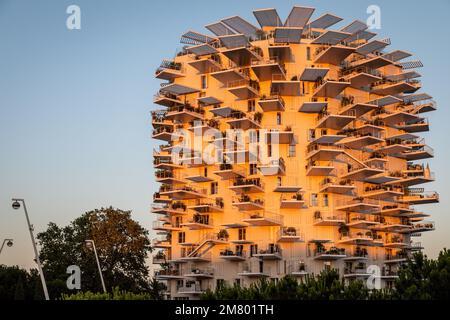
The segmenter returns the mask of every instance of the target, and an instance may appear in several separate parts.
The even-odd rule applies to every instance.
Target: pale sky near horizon
[[[418,70],[422,75],[423,91],[433,96],[438,104],[438,111],[426,115],[431,123],[431,131],[422,135],[435,151],[435,159],[425,160],[436,174],[437,181],[424,186],[426,190],[438,191],[442,201],[438,204],[421,206],[420,210],[430,213],[436,224],[435,232],[424,233],[420,240],[429,256],[435,257],[442,247],[450,247],[450,191],[449,148],[450,98],[449,82],[450,70],[448,31],[449,0],[423,2],[375,0],[348,1],[219,1],[69,0],[44,0],[40,1],[0,0],[0,243],[5,238],[15,238],[13,248],[5,248],[0,257],[0,264],[34,267],[32,249],[23,213],[11,209],[11,197],[25,197],[36,232],[43,231],[50,220],[62,226],[88,210],[110,205],[133,212],[133,217],[150,230],[153,217],[149,212],[151,197],[158,185],[153,181],[152,150],[157,144],[150,139],[151,127],[149,113],[154,108],[151,100],[160,83],[152,74],[163,58],[172,58],[179,47],[180,34],[190,29],[205,32],[204,25],[228,16],[239,15],[257,24],[252,14],[253,9],[275,7],[283,20],[294,4],[315,7],[314,18],[328,11],[344,18],[337,28],[355,19],[366,20],[368,6],[374,4],[381,8],[382,27],[379,38],[390,37],[392,43],[389,50],[401,49],[414,53],[414,58],[421,59],[425,66]],[[66,27],[66,8],[73,4],[81,6],[82,29],[70,31]]]

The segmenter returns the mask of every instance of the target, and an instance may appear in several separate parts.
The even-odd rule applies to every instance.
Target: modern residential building
[[[213,289],[222,283],[248,285],[263,276],[275,280],[289,274],[301,280],[308,274],[316,274],[325,268],[337,268],[348,281],[369,278],[371,264],[380,267],[375,275],[384,287],[392,285],[399,266],[414,251],[422,248],[417,236],[434,229],[434,223],[424,220],[429,216],[419,210],[420,205],[439,202],[438,193],[425,191],[421,186],[434,180],[434,174],[423,160],[433,157],[433,151],[418,134],[430,130],[426,114],[437,107],[429,94],[417,92],[421,89],[420,75],[415,69],[422,66],[421,61],[408,59],[412,54],[401,50],[388,50],[390,39],[377,39],[364,23],[356,20],[346,25],[339,16],[327,13],[312,19],[314,8],[295,6],[283,24],[275,8],[253,11],[259,27],[236,15],[205,26],[210,35],[191,31],[182,35],[181,42],[186,45],[172,60],[164,60],[156,72],[156,78],[165,80],[154,99],[160,110],[152,112],[153,138],[164,143],[153,153],[156,181],[161,184],[154,196],[152,211],[157,219],[152,226],[159,236],[152,243],[158,250],[152,262],[161,266],[156,279],[167,282],[169,299],[195,299],[208,288]],[[339,23],[341,28],[330,28]]]

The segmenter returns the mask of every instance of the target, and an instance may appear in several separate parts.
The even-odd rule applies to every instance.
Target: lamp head
[[[18,201],[14,201],[12,204],[12,208],[16,210],[20,208],[21,206],[19,202]]]
[[[8,247],[12,247],[13,245],[13,240],[8,240],[6,244],[7,244]]]

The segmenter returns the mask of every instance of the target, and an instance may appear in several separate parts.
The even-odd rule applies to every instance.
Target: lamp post
[[[100,277],[103,290],[106,294],[106,289],[102,273],[101,268],[99,261],[95,244],[94,240],[85,240],[85,243],[88,248],[92,247],[94,251],[94,253],[96,260]]]
[[[24,199],[12,199],[13,203],[12,205],[13,209],[17,210],[21,207],[20,203],[22,203],[25,214],[28,227],[35,255],[35,259],[38,266],[38,268],[43,289],[45,298],[46,300],[50,300],[45,279],[40,260],[39,255],[36,244],[33,232],[34,231],[29,218],[26,206]]]
[[[12,247],[13,245],[13,239],[4,239],[1,247],[0,248],[0,255],[3,249],[5,244],[9,247]]]

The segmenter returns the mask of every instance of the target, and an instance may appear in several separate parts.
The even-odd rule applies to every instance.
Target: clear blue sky
[[[450,114],[448,103],[450,99],[449,81],[450,71],[448,28],[450,4],[447,0],[421,2],[372,0],[344,1],[251,1],[247,0],[207,1],[81,0],[44,0],[40,1],[0,0],[0,241],[7,236],[15,239],[15,246],[4,251],[0,257],[0,263],[32,267],[32,250],[22,212],[13,211],[10,206],[11,196],[25,197],[37,233],[44,230],[49,220],[64,225],[87,210],[109,205],[134,211],[133,217],[150,230],[152,217],[149,211],[152,193],[157,189],[152,177],[151,156],[154,145],[150,138],[149,112],[152,108],[152,97],[160,83],[153,78],[153,72],[163,58],[171,58],[180,46],[179,37],[188,28],[204,32],[203,25],[225,17],[238,14],[256,23],[251,13],[253,9],[275,7],[284,20],[293,4],[316,7],[315,17],[328,11],[345,18],[345,22],[358,18],[365,22],[367,5],[380,5],[382,14],[382,29],[378,32],[382,37],[389,36],[392,41],[391,49],[402,49],[412,52],[424,62],[425,67],[419,70],[423,76],[424,91],[432,95],[438,103],[438,111],[429,115],[432,131],[426,135],[427,141],[435,149],[436,159],[429,161],[439,180],[425,189],[440,191],[441,204],[421,207],[433,215],[437,230],[421,237],[427,253],[434,257],[443,246],[450,247],[450,153],[449,140]],[[82,30],[69,32],[66,27],[66,7],[72,4],[80,5],[82,14]]]

